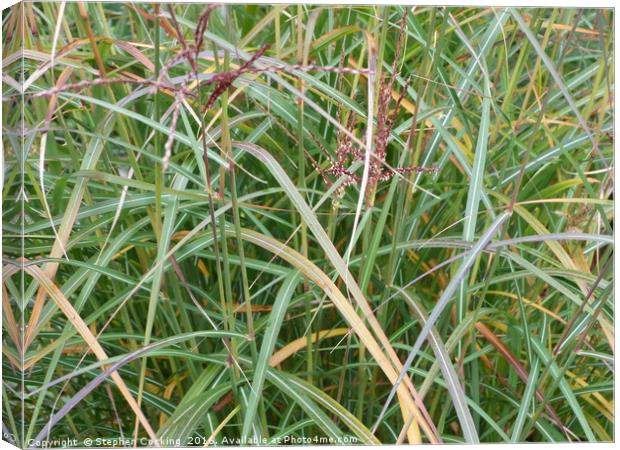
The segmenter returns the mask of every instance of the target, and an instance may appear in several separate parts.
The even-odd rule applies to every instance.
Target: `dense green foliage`
[[[611,10],[266,5],[230,6],[27,2],[3,12],[3,435],[21,447],[72,439],[113,438],[100,446],[121,445],[137,437],[139,445],[263,443],[492,442],[608,441],[613,439],[613,16]]]

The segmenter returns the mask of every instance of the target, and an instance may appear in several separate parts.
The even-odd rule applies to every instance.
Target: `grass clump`
[[[613,441],[613,10],[406,7],[24,2],[3,11],[3,438],[23,447],[106,438],[119,445],[290,444]]]

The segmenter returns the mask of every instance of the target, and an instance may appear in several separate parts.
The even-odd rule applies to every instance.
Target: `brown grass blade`
[[[52,298],[59,308],[86,342],[99,361],[107,360],[108,356],[79,314],[57,286],[44,270],[33,264],[28,264],[29,260],[24,259],[16,261],[16,265],[8,265],[3,267],[3,278],[6,279],[19,271],[20,267],[40,284],[40,289]],[[138,418],[141,424],[151,439],[157,443],[159,442],[157,436],[123,380],[116,371],[111,376],[125,399]]]

